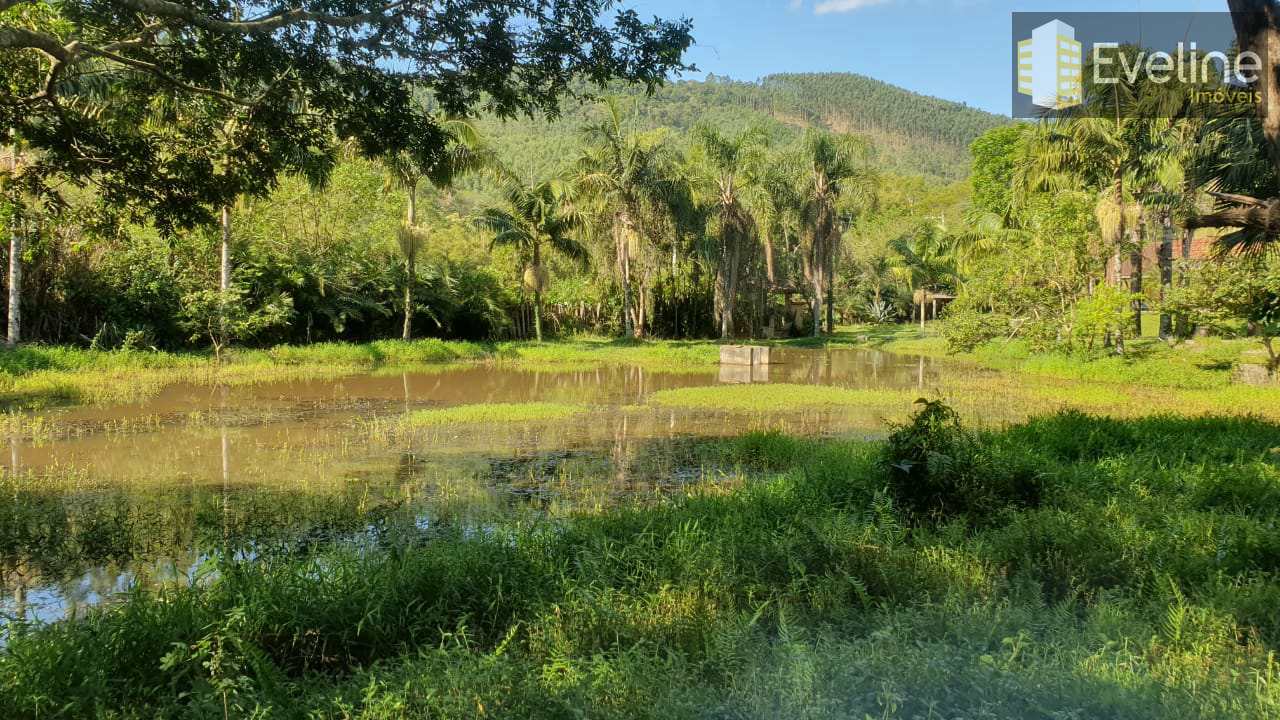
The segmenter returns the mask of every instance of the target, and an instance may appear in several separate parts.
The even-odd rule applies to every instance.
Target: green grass
[[[650,397],[651,402],[658,405],[689,408],[718,409],[741,412],[774,412],[788,409],[821,408],[852,406],[888,406],[899,405],[906,409],[921,393],[911,391],[852,389],[835,387],[776,383],[727,385],[673,389],[655,392]]]
[[[136,594],[124,605],[56,625],[17,633],[0,656],[0,703],[12,717],[405,717],[634,718],[702,717],[1273,718],[1280,710],[1275,649],[1280,640],[1280,424],[1255,419],[1154,417],[1123,421],[1068,412],[982,433],[917,424],[888,451],[880,445],[757,434],[702,445],[704,459],[746,479],[738,490],[690,493],[666,502],[573,516],[561,522],[440,529],[430,542],[221,563],[219,575],[196,587]],[[940,492],[937,514],[917,503],[921,486]],[[1035,495],[1002,495],[1018,479],[1036,483]]]
[[[437,340],[383,341],[364,344],[329,343],[233,351],[221,367],[206,353],[173,353],[135,350],[103,351],[34,346],[0,352],[0,407],[27,408],[58,404],[126,402],[145,399],[171,383],[253,383],[330,377],[393,368],[493,361],[534,369],[585,369],[610,365],[635,365],[653,372],[703,373],[718,363],[718,344],[711,341],[637,341],[595,338],[580,338],[546,343],[512,342],[489,344]],[[952,358],[984,367],[1053,379],[1107,383],[1135,387],[1164,387],[1194,390],[1223,390],[1231,387],[1235,366],[1241,362],[1258,362],[1256,342],[1207,338],[1171,346],[1150,338],[1130,343],[1128,356],[1088,357],[1077,355],[1031,353],[1021,342],[994,343]],[[871,347],[899,353],[947,357],[946,346],[935,324],[923,332],[914,325],[845,328],[835,336],[766,342],[782,348]]]
[[[1021,341],[998,341],[986,344],[970,352],[949,353],[939,324],[932,324],[923,331],[914,325],[862,326],[842,329],[836,336],[824,340],[823,346],[872,347],[896,353],[955,358],[993,369],[1059,379],[1143,386],[1204,390],[1225,388],[1232,385],[1236,366],[1242,363],[1261,363],[1259,342],[1248,339],[1200,338],[1171,345],[1155,338],[1130,341],[1125,356],[1079,353],[1033,352]]]
[[[587,412],[588,408],[584,406],[560,403],[532,402],[528,403],[504,403],[464,405],[417,411],[408,414],[401,419],[402,427],[431,427],[461,424],[478,424],[499,425],[543,421],[564,420]]]

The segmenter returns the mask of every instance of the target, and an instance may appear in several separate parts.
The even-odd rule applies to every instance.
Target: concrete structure
[[[1031,38],[1018,43],[1018,92],[1031,97],[1034,104],[1042,108],[1060,110],[1079,105],[1082,101],[1082,44],[1075,40],[1075,29],[1057,19],[1035,29]]]
[[[767,365],[771,363],[770,347],[758,346],[720,346],[720,365],[735,365],[746,366]]]

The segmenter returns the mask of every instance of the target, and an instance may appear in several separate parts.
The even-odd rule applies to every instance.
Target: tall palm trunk
[[[227,344],[228,330],[225,305],[231,282],[231,209],[229,205],[222,205],[220,212],[220,225],[219,314],[218,340],[214,344],[216,360],[220,365],[222,356],[222,348]]]
[[[541,264],[540,245],[535,239],[532,249],[532,265],[534,298],[533,309],[534,315],[535,335],[537,343],[541,344],[543,340],[541,313],[542,301],[541,297],[543,272]]]
[[[21,339],[21,310],[20,306],[22,274],[21,257],[23,250],[23,219],[20,212],[15,212],[11,218],[10,258],[8,283],[9,287],[8,304],[8,323],[6,345],[10,348],[16,347]],[[18,146],[12,145],[7,148],[8,152],[8,169],[12,175],[18,167]]]
[[[1190,283],[1189,271],[1185,265],[1187,261],[1191,259],[1195,230],[1191,228],[1186,228],[1183,233],[1180,251],[1180,259],[1184,261],[1184,266],[1180,273],[1179,285],[1185,287]],[[1179,313],[1176,331],[1179,337],[1189,337],[1192,331],[1188,316],[1184,313]]]
[[[629,246],[630,218],[624,213],[617,216],[613,225],[617,261],[623,298],[622,317],[623,315],[624,334],[628,337],[637,337],[637,330],[633,313],[633,304]]]
[[[1143,300],[1141,296],[1144,289],[1143,279],[1144,267],[1144,255],[1143,250],[1145,235],[1138,227],[1133,230],[1132,247],[1130,258],[1131,262],[1130,292],[1138,297],[1133,301],[1135,330],[1135,338],[1141,338],[1143,331],[1142,323],[1143,317]]]
[[[232,232],[231,219],[231,209],[228,204],[221,207],[220,220],[220,264],[219,287],[220,291],[225,292],[230,288],[231,274],[231,236]]]
[[[824,293],[823,281],[825,276],[819,264],[814,261],[812,255],[817,253],[808,253],[803,259],[803,272],[810,284],[811,290],[812,338],[820,337],[822,329],[822,313]]]
[[[715,304],[720,326],[720,339],[730,339],[735,331],[734,321],[740,272],[742,242],[739,231],[733,220],[725,219],[721,231],[721,257],[717,266]]]
[[[533,308],[535,331],[536,342],[540,344],[543,340],[541,313],[541,292],[535,289]]]
[[[1163,306],[1172,288],[1174,275],[1173,258],[1174,234],[1173,218],[1170,211],[1164,210],[1161,218],[1162,228],[1162,236],[1159,254],[1159,265],[1161,282],[1160,291],[1161,312],[1159,326],[1159,334],[1162,339],[1168,339],[1173,336],[1174,328],[1172,315],[1165,310]]]
[[[835,330],[834,307],[834,240],[830,244],[826,267],[826,311],[827,333],[834,335]]]
[[[21,219],[15,218],[13,222],[10,244],[9,270],[8,317],[8,324],[6,345],[10,348],[16,347],[21,342],[21,315],[22,257],[24,242]]]
[[[410,182],[407,187],[408,197],[406,215],[406,220],[410,234],[405,245],[405,265],[406,275],[403,299],[403,318],[402,339],[407,341],[412,339],[413,302],[413,288],[416,272],[416,237],[411,234],[416,231],[416,182]]]
[[[766,275],[770,289],[776,286],[776,278],[774,252],[772,233],[766,232],[764,235],[764,243],[766,270]]]

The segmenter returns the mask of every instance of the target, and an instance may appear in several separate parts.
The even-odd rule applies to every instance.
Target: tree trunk
[[[413,297],[413,288],[416,278],[416,235],[411,234],[416,232],[416,182],[407,182],[407,198],[406,221],[410,235],[405,250],[406,275],[404,288],[402,340],[407,341],[412,340],[412,324],[414,312]]]
[[[821,336],[822,297],[817,286],[815,286],[813,298],[811,305],[813,317],[812,337],[816,338]]]
[[[810,299],[812,318],[812,337],[816,338],[821,335],[822,327],[822,317],[823,299],[825,295],[823,285],[824,275],[820,263],[814,259],[821,257],[815,249],[811,248],[802,258],[802,269],[805,279],[809,282],[811,295]]]
[[[1135,295],[1141,296],[1143,292],[1143,272],[1144,268],[1143,245],[1144,237],[1140,230],[1135,229],[1130,258],[1131,269],[1130,284],[1130,292]],[[1134,300],[1134,320],[1136,328],[1135,338],[1141,338],[1143,330],[1142,324],[1143,316],[1143,299],[1139,297]]]
[[[406,276],[403,295],[403,313],[402,340],[407,341],[412,340],[412,326],[414,311],[413,289],[416,272],[416,253],[411,250],[405,256],[405,268]]]
[[[1173,257],[1174,245],[1174,226],[1171,212],[1166,210],[1162,214],[1162,237],[1159,254],[1159,261],[1161,282],[1160,295],[1161,310],[1159,328],[1160,339],[1168,340],[1173,336],[1174,328],[1172,315],[1163,308],[1173,285],[1174,269]]]
[[[1184,287],[1189,286],[1190,280],[1187,264],[1191,257],[1192,250],[1195,233],[1194,229],[1188,228],[1183,231],[1180,252],[1180,258],[1184,264],[1179,276],[1179,286]],[[1176,335],[1181,338],[1187,338],[1191,336],[1192,330],[1189,319],[1185,313],[1180,313],[1177,319]]]
[[[723,308],[720,315],[720,339],[725,340],[729,339],[733,336],[734,328],[734,314],[733,307],[730,305]]]
[[[834,262],[830,260],[827,267],[826,288],[826,311],[827,333],[833,335],[835,331],[834,308]]]
[[[775,270],[774,252],[772,239],[770,233],[764,233],[764,243],[766,267],[766,275],[770,290],[776,285]]]
[[[20,219],[14,218],[13,223],[10,245],[9,269],[8,322],[6,346],[14,349],[21,342],[21,303],[23,236],[22,223]]]
[[[1265,150],[1273,168],[1280,172],[1280,75],[1276,71],[1280,58],[1280,6],[1272,0],[1227,0],[1236,33],[1238,52],[1253,52],[1260,58],[1260,80],[1254,89],[1261,95],[1257,110],[1265,141]],[[1280,198],[1261,199],[1225,193],[1209,193],[1229,206],[1212,213],[1187,218],[1187,228],[1250,228],[1268,237],[1280,236]]]
[[[1280,170],[1280,78],[1275,69],[1280,60],[1280,8],[1272,0],[1228,0],[1228,6],[1231,13],[1240,51],[1252,51],[1260,57],[1262,70],[1258,89],[1261,93],[1261,101],[1258,106],[1268,156],[1274,167]]]
[[[532,250],[532,264],[531,268],[534,284],[533,290],[534,300],[533,305],[536,343],[542,343],[543,339],[541,316],[541,292],[543,288],[543,270],[541,262],[540,244],[535,240]]]
[[[623,305],[622,309],[624,336],[629,337],[636,337],[636,328],[632,312],[633,307],[628,237],[630,222],[626,214],[621,214],[615,218],[613,226],[615,245],[615,251],[623,298]]]
[[[231,219],[231,209],[228,204],[221,207],[220,220],[220,266],[219,289],[224,293],[230,288],[231,278],[231,236],[232,232]]]
[[[541,316],[541,292],[535,289],[534,295],[533,310],[536,342],[540,344],[543,342],[543,338]]]
[[[735,331],[734,320],[740,271],[742,243],[738,228],[733,225],[731,218],[722,218],[720,257],[717,266],[715,289],[715,309],[719,322],[721,339],[730,339]]]

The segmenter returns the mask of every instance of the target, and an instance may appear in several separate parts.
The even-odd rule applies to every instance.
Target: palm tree
[[[952,244],[949,237],[939,224],[929,221],[912,232],[891,241],[890,247],[896,254],[894,268],[895,274],[911,289],[914,303],[918,305],[920,325],[924,329],[927,316],[927,305],[932,293],[943,288],[956,277],[956,264],[948,251]]]
[[[622,313],[624,332],[629,337],[641,337],[644,331],[644,301],[636,303],[632,262],[642,249],[642,244],[653,240],[663,216],[687,194],[669,158],[664,133],[635,134],[627,131],[620,102],[614,97],[605,101],[605,117],[599,122],[588,127],[585,132],[589,147],[576,164],[574,181],[580,191],[589,196],[603,226],[609,227],[623,301]]]
[[[1029,137],[1025,156],[1016,173],[1015,189],[1020,195],[1029,191],[1066,190],[1082,187],[1092,188],[1096,195],[1095,213],[1103,244],[1112,249],[1113,271],[1104,272],[1104,280],[1119,282],[1123,255],[1127,250],[1131,259],[1130,289],[1135,295],[1142,292],[1142,222],[1144,211],[1142,192],[1151,188],[1155,183],[1143,158],[1145,121],[1124,117],[1118,112],[1116,118],[1074,118],[1043,126]],[[1135,322],[1141,334],[1141,303],[1135,303]]]
[[[21,308],[22,258],[26,229],[26,221],[24,212],[25,200],[30,199],[20,192],[11,198],[7,198],[10,232],[8,280],[8,309],[6,347],[15,348],[21,340]],[[19,176],[23,162],[21,150],[16,142],[5,147],[4,167],[3,171],[6,178],[11,182]]]
[[[873,303],[879,305],[883,302],[884,289],[892,287],[894,275],[894,266],[892,260],[887,256],[880,253],[860,261],[858,269],[861,275],[863,284],[871,290]]]
[[[405,191],[407,198],[404,223],[397,235],[398,248],[404,260],[405,278],[403,293],[403,319],[402,340],[411,340],[414,309],[413,289],[417,273],[417,258],[428,240],[428,230],[418,224],[417,194],[424,180],[439,189],[449,188],[459,176],[479,170],[492,162],[491,153],[485,149],[474,126],[462,119],[440,119],[434,131],[444,135],[443,149],[426,156],[410,150],[402,149],[383,155],[380,159],[388,174],[387,189],[395,188]],[[439,143],[432,143],[432,147],[440,147]]]
[[[803,273],[810,286],[814,338],[821,334],[823,301],[833,280],[834,264],[843,230],[841,226],[838,204],[845,186],[866,186],[870,177],[864,161],[866,147],[853,136],[810,130],[805,135],[799,160],[801,181],[800,186],[800,213],[804,243],[802,262]]]
[[[783,157],[775,156],[767,160],[765,170],[757,182],[757,191],[750,196],[752,213],[757,220],[764,249],[767,281],[772,288],[778,285],[778,250],[789,251],[792,245],[800,235],[800,213],[802,205],[796,176]]]
[[[544,265],[544,247],[586,267],[589,257],[586,247],[575,237],[584,227],[584,219],[571,200],[568,184],[560,180],[543,181],[531,187],[523,184],[508,173],[503,173],[504,192],[508,208],[489,208],[480,215],[480,222],[495,234],[491,245],[515,248],[527,263],[523,280],[534,296],[534,315],[536,338],[539,343],[543,340],[541,317],[542,294],[547,287],[549,276]]]
[[[734,317],[740,277],[746,254],[753,248],[756,232],[756,222],[748,207],[747,196],[754,191],[763,156],[761,152],[767,138],[759,128],[750,128],[730,137],[709,125],[698,125],[693,132],[695,149],[693,185],[704,197],[714,225],[716,278],[715,283],[715,308],[722,340],[734,334]],[[767,250],[769,273],[772,279],[772,252]]]

